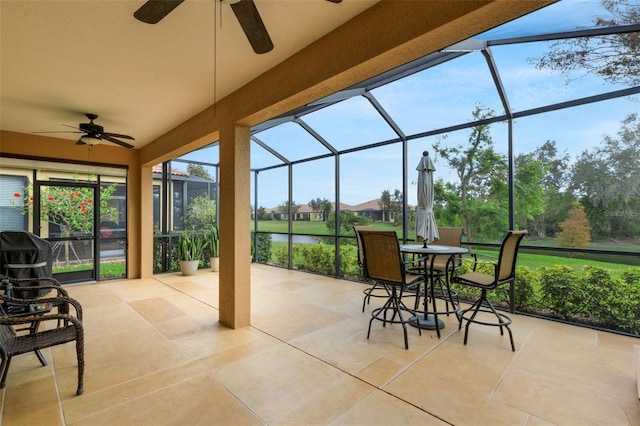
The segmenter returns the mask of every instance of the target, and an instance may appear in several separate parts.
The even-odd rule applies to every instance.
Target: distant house
[[[366,217],[374,221],[381,221],[384,217],[390,215],[385,215],[381,208],[381,203],[380,199],[374,199],[357,205],[351,206],[343,210],[351,211],[360,216]]]
[[[355,205],[340,203],[340,210],[353,212],[357,215],[365,217],[373,221],[394,221],[394,212],[381,210],[381,203],[380,199],[374,199],[363,203]],[[323,221],[323,211],[315,211],[307,204],[302,204],[291,220],[298,221]],[[288,213],[282,212],[277,208],[265,208],[265,213],[271,213],[273,220],[288,220]],[[335,210],[335,203],[332,203],[333,212]],[[256,213],[252,211],[252,219]]]

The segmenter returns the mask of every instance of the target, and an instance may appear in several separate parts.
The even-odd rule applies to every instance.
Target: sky
[[[471,121],[472,112],[477,105],[490,108],[500,115],[504,112],[483,55],[479,52],[474,52],[376,89],[371,92],[407,136],[443,127]],[[623,119],[639,109],[638,98],[621,98],[594,104],[517,119],[514,125],[515,154],[532,152],[548,140],[555,140],[559,151],[574,158],[585,150],[594,149],[606,135],[615,136]],[[492,46],[491,50],[513,111],[520,111],[625,88],[607,83],[600,78],[582,73],[567,76],[548,70],[539,70],[532,65],[531,58],[541,57],[550,47],[550,41],[506,46]],[[401,145],[396,144],[340,156],[340,202],[354,205],[378,198],[384,190],[402,189],[403,163]],[[342,150],[398,137],[364,97],[355,97],[301,118],[337,149]],[[600,9],[600,0],[564,0],[541,11],[489,31],[492,39],[571,29],[588,28]],[[335,202],[335,160],[330,158],[294,166],[293,174],[293,202],[303,204],[315,198],[325,198]],[[468,129],[440,136],[408,141],[407,173],[409,185],[407,198],[410,205],[416,205],[415,181],[418,177],[415,168],[424,150],[430,151],[436,167],[435,179],[457,182],[456,174],[433,152],[433,143],[440,143],[444,146],[465,145],[472,129]],[[296,160],[326,153],[326,149],[296,124],[288,123],[254,135],[290,160]],[[273,208],[283,204],[288,196],[288,169],[284,167],[259,173],[258,206]],[[252,142],[251,165],[253,169],[279,164],[279,160]],[[507,125],[498,123],[491,126],[491,133],[497,152],[507,155]],[[216,147],[189,154],[181,158],[217,163],[218,156]],[[255,189],[252,182],[252,206]]]

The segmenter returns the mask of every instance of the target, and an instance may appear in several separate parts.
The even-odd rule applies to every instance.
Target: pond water
[[[293,235],[293,243],[311,244],[315,244],[322,240],[320,237],[309,236],[303,235]],[[277,242],[288,242],[288,235],[284,234],[271,234],[272,241]]]

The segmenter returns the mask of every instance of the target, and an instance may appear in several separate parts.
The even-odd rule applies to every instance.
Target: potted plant
[[[217,226],[214,224],[209,227],[209,231],[206,236],[206,244],[209,249],[211,266],[211,271],[215,272],[219,271],[219,237],[218,230]]]
[[[177,249],[180,267],[182,275],[192,275],[196,273],[205,243],[204,238],[195,233],[185,232],[179,235]]]

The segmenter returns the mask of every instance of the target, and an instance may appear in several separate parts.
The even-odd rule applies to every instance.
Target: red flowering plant
[[[93,228],[93,219],[94,207],[93,192],[91,188],[77,187],[51,186],[41,186],[40,219],[43,223],[59,225],[61,237],[69,237],[74,235],[90,233]],[[100,196],[100,216],[114,220],[117,216],[117,209],[109,205],[117,186],[114,184],[109,186],[102,186]],[[23,214],[33,214],[33,199],[31,186],[24,188],[24,194],[15,193],[12,204],[20,208]]]

